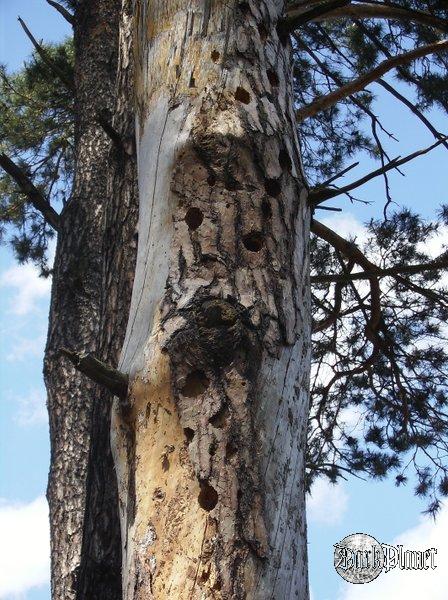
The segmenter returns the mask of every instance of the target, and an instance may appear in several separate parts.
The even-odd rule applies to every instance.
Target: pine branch
[[[371,262],[355,243],[343,238],[333,230],[322,223],[313,219],[311,225],[311,232],[324,240],[350,259],[370,273],[370,277],[375,276],[380,269],[375,264]]]
[[[374,33],[371,29],[360,23],[358,25],[374,44],[389,60],[393,56],[386,46],[382,42]],[[421,89],[421,81],[415,76],[411,74],[405,69],[402,67],[398,67],[397,70],[400,75],[402,79],[414,85],[419,89]],[[445,110],[448,111],[448,102],[444,101],[443,98],[438,98],[438,101]]]
[[[373,275],[377,277],[418,274],[431,271],[438,270],[448,269],[448,253],[444,253],[431,262],[412,265],[403,265],[384,269],[378,268],[374,271],[366,271],[350,274],[334,274],[311,276],[311,283],[341,283],[351,281],[356,281],[369,279]]]
[[[14,180],[22,193],[26,195],[30,203],[37,211],[41,213],[47,223],[56,231],[60,231],[60,217],[40,191],[37,189],[29,178],[20,167],[16,164],[4,153],[0,153],[0,165]]]
[[[18,20],[20,24],[44,63],[54,72],[64,85],[69,91],[74,92],[74,85],[72,81],[67,77],[63,70],[58,67],[49,55],[47,51],[39,44],[32,34],[23,20],[18,16]]]
[[[340,236],[334,231],[318,221],[313,219],[311,223],[311,232],[330,244],[334,248],[349,259],[363,268],[369,275],[368,279],[370,283],[371,297],[371,314],[366,329],[366,337],[375,345],[377,342],[376,332],[380,321],[381,315],[380,288],[377,274],[380,269],[366,257],[356,244],[345,239]]]
[[[382,19],[417,23],[435,28],[443,32],[448,32],[448,24],[445,20],[424,11],[403,8],[397,5],[379,3],[367,3],[353,4],[350,2],[343,2],[329,11],[324,8],[332,3],[324,3],[318,2],[322,5],[309,10],[304,7],[297,4],[287,9],[286,16],[281,25],[282,31],[292,32],[298,27],[307,22],[319,22],[345,18],[362,19]],[[310,18],[306,18],[307,14]]]
[[[26,34],[41,57],[43,61],[58,77],[68,90],[74,93],[74,83],[68,79],[65,74],[54,62],[43,47],[36,40],[22,19],[18,17],[20,23]],[[119,134],[105,116],[100,111],[97,115],[97,119],[98,123],[115,145],[129,154],[129,152]]]
[[[291,9],[287,11],[287,17],[279,22],[279,28],[282,33],[289,33],[301,26],[311,21],[325,20],[327,14],[333,14],[334,10],[341,9],[350,4],[351,0],[330,0],[332,1],[323,2],[319,1],[311,10],[308,5],[305,10],[302,8]]]
[[[75,21],[73,15],[64,7],[58,3],[53,0],[46,0],[49,5],[50,5],[58,11],[64,18],[69,24],[73,26]]]
[[[96,383],[106,388],[116,396],[122,399],[126,397],[128,388],[128,376],[115,369],[103,363],[90,354],[84,354],[78,353],[65,349],[61,349],[60,353],[70,360],[76,369],[88,377]]]
[[[337,179],[341,178],[342,177],[348,172],[359,165],[359,161],[356,161],[331,177],[320,184],[321,187],[328,185]]]
[[[428,153],[438,146],[444,143],[448,138],[448,136],[444,136],[432,145],[419,151],[417,151],[403,158],[398,157],[382,167],[343,187],[336,189],[320,188],[322,189],[316,188],[310,191],[309,196],[309,200],[311,204],[316,205],[327,200],[349,192],[376,177],[382,175],[390,170],[395,169],[409,162],[418,157]]]
[[[408,52],[386,60],[367,73],[354,80],[334,91],[297,110],[296,117],[299,122],[329,108],[338,102],[351,95],[361,91],[368,85],[381,77],[389,71],[399,66],[401,66],[429,54],[442,52],[448,50],[448,40],[443,40],[420,47]]]
[[[364,3],[360,4],[350,4],[346,6],[337,7],[331,12],[321,16],[317,16],[313,21],[327,21],[344,18],[363,19],[383,19],[416,23],[432,27],[446,33],[448,32],[448,22],[442,19],[424,11],[414,10],[388,4],[374,3]]]
[[[122,138],[115,128],[113,126],[105,114],[98,110],[97,119],[98,123],[106,134],[117,148],[122,151],[129,155],[132,154],[133,149],[129,146],[124,143]]]
[[[439,132],[437,130],[422,112],[409,100],[399,92],[391,85],[387,82],[382,79],[378,79],[377,83],[408,108],[426,127],[433,135],[437,139],[442,139],[443,135]],[[448,142],[442,142],[444,147],[448,149]]]

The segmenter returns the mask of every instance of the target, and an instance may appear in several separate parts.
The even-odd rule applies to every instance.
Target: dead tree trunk
[[[304,463],[310,358],[309,235],[310,214],[300,164],[293,106],[290,45],[276,32],[283,1],[138,0],[135,6],[135,22],[138,177],[140,198],[138,254],[130,315],[121,358],[121,370],[131,375],[128,399],[113,401],[112,442],[119,488],[123,562],[123,596],[124,600],[217,598],[308,599],[304,496]]]

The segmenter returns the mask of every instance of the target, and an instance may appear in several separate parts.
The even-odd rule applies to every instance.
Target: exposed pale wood
[[[130,388],[126,410],[116,401],[112,415],[112,439],[119,490],[123,541],[123,592],[124,600],[161,599],[308,599],[304,472],[304,458],[308,404],[311,314],[308,281],[308,247],[310,212],[303,181],[294,120],[290,51],[278,37],[277,26],[283,3],[270,0],[245,3],[170,1],[137,2],[136,40],[138,124],[138,160],[140,203],[138,258],[129,323],[119,368],[130,373]]]

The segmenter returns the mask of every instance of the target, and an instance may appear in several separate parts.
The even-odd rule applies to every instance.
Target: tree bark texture
[[[289,42],[278,35],[277,26],[284,4],[276,0],[240,2],[233,0],[138,0],[135,4],[135,33],[138,175],[140,201],[138,252],[130,315],[119,368],[131,376],[127,401],[114,400],[111,436],[119,490],[123,561],[123,596],[124,600],[163,599],[308,599],[304,473],[310,359],[309,234],[310,215],[296,136]]]
[[[70,363],[59,354],[62,347],[81,352],[96,352],[98,343],[102,279],[103,212],[107,197],[108,160],[110,141],[97,121],[98,111],[113,110],[118,32],[119,2],[105,0],[79,1],[75,17],[75,122],[76,170],[72,196],[62,214],[54,267],[48,338],[45,357],[44,373],[48,394],[51,446],[51,463],[47,495],[50,508],[52,578],[52,600],[70,600],[75,598],[83,535],[92,405],[100,390],[85,377],[78,373]]]
[[[132,18],[132,0],[123,0],[120,19],[119,49],[114,120],[112,124],[122,140],[122,148],[112,147],[109,154],[108,197],[104,210],[103,245],[103,270],[101,292],[102,297],[98,354],[106,364],[117,365],[126,330],[133,282],[138,234],[137,227],[138,201],[135,145],[135,126],[133,92]],[[112,395],[105,390],[100,390],[92,408],[90,453],[87,478],[86,509],[80,570],[77,585],[77,600],[121,600],[121,541],[118,508],[117,485],[110,445],[110,420]]]

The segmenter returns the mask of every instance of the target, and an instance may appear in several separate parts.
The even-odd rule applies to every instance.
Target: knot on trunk
[[[215,298],[209,299],[195,299],[190,306],[182,311],[184,322],[181,328],[171,335],[164,347],[169,354],[172,362],[177,368],[187,366],[206,371],[210,369],[215,370],[232,362],[237,352],[248,345],[249,341],[248,323],[244,308],[235,302]]]

